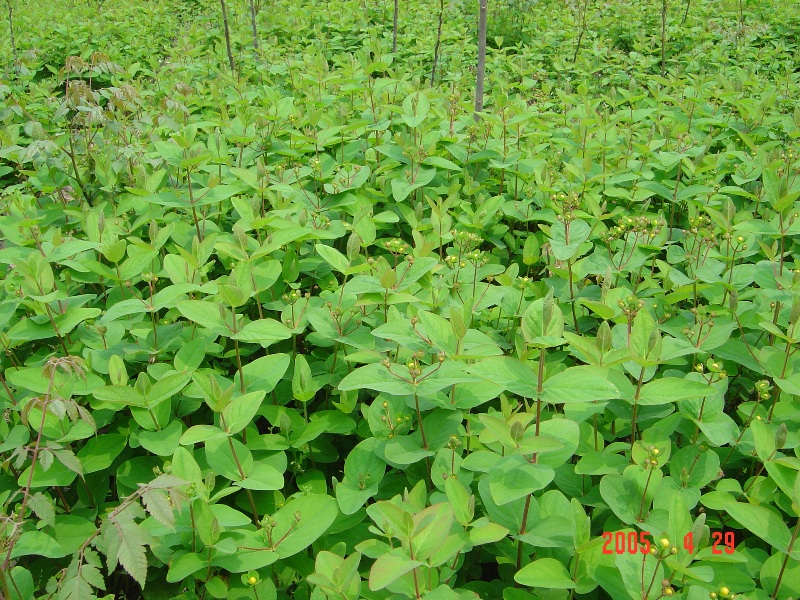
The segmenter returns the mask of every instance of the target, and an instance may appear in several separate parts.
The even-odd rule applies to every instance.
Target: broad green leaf
[[[647,309],[643,309],[638,311],[634,318],[630,336],[630,345],[631,355],[636,362],[643,366],[650,366],[658,363],[662,350],[662,339],[658,329],[658,324]]]
[[[174,359],[175,369],[180,372],[190,372],[195,370],[200,367],[204,360],[207,346],[206,340],[202,338],[198,338],[182,345],[176,354]]]
[[[516,582],[529,587],[538,587],[550,589],[570,589],[575,587],[575,583],[562,563],[555,559],[551,558],[541,558],[527,565],[515,574],[514,578]]]
[[[307,402],[314,397],[319,388],[312,375],[311,369],[305,356],[299,353],[295,358],[295,367],[292,382],[292,390],[294,398],[301,402]]]
[[[474,500],[470,492],[457,478],[449,477],[445,482],[445,491],[456,519],[461,525],[466,526],[473,520],[475,508]]]
[[[244,374],[246,390],[250,391],[262,391],[266,393],[272,392],[285,373],[290,363],[290,357],[286,354],[272,354],[256,359],[243,365],[242,370]]]
[[[581,219],[575,219],[566,224],[559,222],[553,224],[550,228],[550,243],[553,255],[557,259],[561,261],[566,261],[575,258],[578,253],[579,248],[587,239],[590,233],[590,225]]]
[[[166,582],[176,582],[181,581],[201,569],[206,568],[208,563],[206,557],[196,553],[188,552],[171,561],[166,577]]]
[[[414,128],[419,126],[424,121],[428,114],[431,106],[426,94],[418,91],[411,94],[404,99],[402,106],[403,110],[402,117],[407,126]]]
[[[434,453],[430,450],[425,450],[420,441],[411,436],[396,436],[387,441],[384,452],[387,462],[404,466],[413,464],[423,460],[427,457],[433,456]]]
[[[339,513],[336,500],[328,495],[311,494],[299,497],[288,503],[273,516],[277,524],[273,531],[274,540],[283,540],[276,544],[275,549],[281,558],[287,558],[307,548],[327,531],[336,519]]]
[[[543,465],[530,463],[521,455],[512,455],[504,458],[496,464],[488,476],[489,486],[493,499],[499,506],[524,497],[547,486],[553,480],[555,473],[551,467]]]
[[[775,430],[778,427],[772,427],[760,420],[755,419],[751,422],[750,427],[753,435],[753,439],[758,457],[765,463],[773,458],[773,455],[776,450],[775,437]]]
[[[191,445],[200,442],[207,442],[212,440],[226,438],[228,434],[218,427],[210,425],[196,425],[191,427],[180,437],[180,445]]]
[[[64,557],[67,553],[57,541],[45,533],[38,531],[26,531],[21,534],[13,548],[11,554],[11,558],[32,555],[53,559]]]
[[[81,395],[94,394],[99,389],[103,387],[103,380],[92,372],[85,372],[82,377],[70,375],[57,371],[54,377],[53,385],[51,388],[50,378],[43,375],[41,366],[16,369],[7,369],[6,374],[7,380],[15,386],[40,394],[52,393],[55,389],[63,395]]]
[[[69,515],[62,514],[55,517],[55,521],[52,529],[54,537],[67,554],[71,554],[78,550],[88,537],[94,534],[96,530],[96,525],[91,521],[85,518],[71,514]]]
[[[693,398],[701,398],[716,393],[713,387],[700,382],[674,377],[663,377],[646,384],[642,387],[638,404],[652,406],[665,404]]]
[[[537,394],[537,375],[527,364],[515,358],[503,356],[504,357],[491,357],[468,367],[468,372],[476,376],[499,385],[510,392],[526,398],[535,398]]]
[[[274,343],[283,340],[288,339],[292,334],[290,329],[276,320],[267,318],[248,323],[235,334],[231,336],[233,339],[244,342],[249,342],[258,343],[265,348]]]
[[[323,244],[316,244],[315,247],[316,252],[335,270],[344,274],[347,270],[349,266],[349,261],[343,254],[334,248]]]
[[[402,549],[397,548],[377,558],[370,571],[369,580],[369,586],[371,590],[375,591],[383,589],[390,585],[400,577],[423,564],[421,561],[413,560],[407,556]]]
[[[730,502],[725,505],[725,511],[745,528],[771,545],[777,550],[787,554],[792,535],[783,518],[774,510],[767,507],[739,502]],[[794,547],[793,554],[800,558],[800,549]]]
[[[151,408],[170,398],[182,390],[191,379],[190,373],[174,373],[161,378],[152,385],[146,397],[146,403]]]
[[[205,441],[205,456],[208,463],[215,473],[233,481],[240,481],[248,476],[253,466],[253,458],[249,449],[236,439],[230,438],[214,438]]]
[[[233,398],[222,411],[221,416],[221,422],[226,431],[230,434],[236,434],[242,430],[250,424],[261,406],[265,396],[265,391],[255,391]]]
[[[82,448],[77,452],[77,456],[83,467],[83,471],[84,475],[104,470],[110,467],[116,457],[124,450],[126,443],[126,439],[123,435],[109,433],[98,436],[94,438],[90,438]]]
[[[414,393],[414,387],[411,383],[404,381],[393,373],[402,374],[403,367],[399,365],[392,365],[392,371],[380,364],[370,364],[354,370],[340,382],[339,389],[345,391],[365,388],[395,395],[406,395]],[[406,369],[406,377],[408,373]]]
[[[620,392],[606,377],[605,369],[589,366],[576,366],[567,369],[545,380],[543,384],[542,400],[553,404],[561,403],[595,401],[612,399],[620,397]]]
[[[179,420],[174,420],[167,427],[156,431],[140,431],[138,435],[139,442],[143,448],[156,455],[161,456],[172,456],[178,447],[183,433],[183,423]]]
[[[449,503],[443,502],[431,506],[414,515],[413,520],[414,526],[411,536],[411,546],[414,550],[415,558],[423,561],[428,559],[442,546],[450,532],[454,518],[453,511]]]
[[[474,545],[478,545],[494,543],[499,541],[509,534],[509,530],[501,525],[494,523],[487,523],[483,524],[475,524],[469,531],[470,542]]]
[[[99,400],[113,404],[117,404],[125,406],[130,406],[146,408],[145,398],[134,388],[129,386],[123,386],[115,385],[113,386],[108,386],[94,390],[93,395]]]
[[[560,345],[565,342],[561,336],[564,330],[564,320],[562,312],[554,298],[552,288],[546,296],[531,303],[522,316],[522,331],[526,342],[537,347],[551,347]]]
[[[176,306],[179,312],[185,317],[196,324],[206,328],[218,335],[230,336],[232,332],[229,323],[226,323],[225,319],[221,313],[222,305],[208,301],[196,300],[185,300],[177,302]]]
[[[283,488],[284,484],[284,476],[275,467],[269,464],[262,463],[254,465],[248,474],[247,478],[236,482],[236,485],[243,488],[255,490],[279,490]]]
[[[768,591],[775,590],[780,576],[781,583],[777,597],[781,600],[800,597],[800,561],[796,556],[785,561],[785,555],[781,553],[775,553],[764,561],[759,573],[761,588]]]
[[[603,499],[614,514],[625,524],[632,524],[638,521],[642,495],[635,482],[623,475],[609,474],[602,477],[600,484],[600,493]]]
[[[76,479],[77,473],[64,465],[60,461],[56,461],[45,471],[42,465],[42,461],[37,461],[33,473],[33,477],[31,483],[31,489],[55,487],[67,487]],[[29,467],[22,472],[17,480],[17,484],[22,488],[27,486],[31,468]]]

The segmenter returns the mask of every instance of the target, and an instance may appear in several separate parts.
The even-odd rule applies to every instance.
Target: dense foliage
[[[248,1],[227,0],[234,73],[229,66],[219,2],[8,0],[0,56],[0,591],[5,599],[172,598],[454,599],[715,598],[787,599],[800,597],[800,345],[800,71],[800,11],[778,0],[664,2],[490,2],[485,112],[474,116],[477,2],[401,2],[396,53],[392,53],[392,3],[276,0],[253,5],[260,45],[254,50]]]

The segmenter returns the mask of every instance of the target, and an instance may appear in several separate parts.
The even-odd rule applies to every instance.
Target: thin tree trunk
[[[668,6],[668,0],[662,0],[661,21],[661,76],[665,77],[665,57],[666,35],[666,30]]]
[[[686,6],[684,14],[681,23],[681,25],[685,24],[685,23],[687,19],[691,3],[691,0],[687,0],[686,2]]]
[[[580,32],[577,40],[575,49],[572,61],[574,65],[575,62],[576,64],[577,57],[581,47],[582,38],[585,30],[582,28]]]
[[[249,4],[250,10],[253,40],[254,51],[257,57],[259,53],[259,46],[257,26],[256,17],[256,11],[255,7],[254,0],[249,0]]]
[[[475,112],[474,119],[480,122],[480,113],[483,109],[484,87],[486,52],[487,19],[488,11],[488,0],[480,0],[478,39],[478,58],[476,83]]]
[[[8,19],[9,25],[10,39],[15,68],[18,63],[19,63],[17,49],[15,40],[15,36],[13,24],[13,10],[11,0],[6,0],[7,5],[8,9]]]
[[[586,30],[586,13],[588,9],[588,0],[584,0],[582,7],[580,10],[580,30],[572,60],[573,64],[576,63],[577,57],[581,47],[582,39]]]
[[[395,53],[397,52],[397,43],[398,27],[399,5],[399,0],[394,0],[393,26],[393,39],[392,52]]]
[[[231,46],[226,3],[225,0],[220,0],[221,9],[223,18],[224,36],[225,36],[226,48],[230,67],[232,74],[235,73],[235,66]]]
[[[444,4],[444,0],[440,0],[440,10],[437,34],[434,51],[434,55],[432,69],[430,84],[432,88],[435,80],[436,69],[438,61],[441,39],[443,22]]]

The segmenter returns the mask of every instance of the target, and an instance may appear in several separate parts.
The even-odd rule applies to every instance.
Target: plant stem
[[[252,509],[252,515],[254,524],[258,526],[259,517],[257,508],[251,491],[245,488],[245,491]],[[233,446],[232,439],[228,436],[228,443],[238,470],[244,480],[245,476],[243,469]]]
[[[637,383],[637,387],[635,393],[631,429],[631,453],[632,453],[636,438],[636,429],[638,410],[638,400],[639,400],[644,378],[645,368],[642,366]]]
[[[245,385],[242,367],[239,345],[238,340],[234,340],[234,344],[237,364],[237,368],[239,376],[240,382],[240,390],[243,395],[245,392]]]
[[[8,11],[9,35],[12,48],[12,52],[15,66],[19,63],[18,54],[16,45],[14,28],[13,23],[13,9],[12,5],[11,0],[6,0]]]
[[[395,53],[397,52],[397,42],[398,28],[399,6],[399,0],[394,0],[393,25],[393,31],[392,52]]]
[[[545,367],[546,350],[543,346],[540,351],[537,380],[537,397],[535,423],[535,436],[539,436],[541,417],[541,395],[543,391],[543,386]],[[533,456],[533,461],[536,462],[538,458],[538,454]]]
[[[2,371],[0,371],[0,383],[3,387],[11,402],[12,407],[17,405],[14,395],[11,390],[8,386],[5,378]]]
[[[586,15],[588,0],[584,0],[583,6],[580,10],[580,32],[577,40],[575,49],[572,61],[573,65],[576,62],[578,54],[580,50],[583,36],[584,36],[586,29]]]
[[[640,522],[642,521],[642,513],[644,509],[645,501],[647,492],[651,479],[653,471],[655,467],[651,466],[648,475],[640,504],[639,511],[636,519]]]
[[[567,260],[569,283],[570,297],[571,303],[571,307],[575,331],[579,336],[581,332],[578,323],[575,306],[575,299],[573,279],[572,260]]]
[[[256,18],[256,10],[254,0],[249,0],[249,4],[251,19],[251,23],[253,39],[254,52],[257,58],[259,54],[259,46],[257,25]]]
[[[42,413],[41,421],[39,426],[32,456],[30,470],[27,482],[23,492],[23,499],[20,506],[18,520],[21,525],[24,521],[24,517],[25,511],[29,497],[38,457],[47,414],[47,405],[49,402],[55,376],[55,367],[51,373],[47,391],[44,402],[41,404],[40,409]],[[1,572],[6,572],[10,571],[9,564],[14,547],[19,537],[14,536],[8,546],[8,549],[0,571]]]
[[[434,49],[434,53],[432,69],[430,82],[430,86],[433,87],[435,80],[436,68],[438,62],[442,31],[444,8],[444,0],[440,0],[440,8],[437,33]],[[440,259],[441,257],[441,245],[440,247]]]
[[[155,356],[157,357],[158,353],[158,343],[157,324],[157,320],[156,316],[155,311],[150,311],[151,317],[153,336],[154,340],[153,340]],[[152,301],[152,293],[151,295],[151,303]]]
[[[235,65],[231,47],[230,34],[229,30],[227,8],[225,0],[220,0],[221,9],[223,20],[224,37],[225,37],[227,56],[228,56],[230,69],[232,74],[235,74]]]
[[[419,426],[423,444],[423,447],[426,451],[428,448],[428,443],[424,429],[422,419],[421,410],[420,410],[418,394],[415,392],[414,396],[415,404],[417,419]]]
[[[44,304],[44,307],[49,319],[54,332],[55,332],[65,356],[68,356],[69,354],[63,338],[54,320],[50,307],[46,304]]]
[[[665,77],[665,57],[666,35],[666,30],[668,6],[668,0],[662,0],[661,17],[661,77]]]
[[[526,497],[519,534],[519,536],[525,535],[530,504],[532,498],[532,494],[528,494]],[[522,540],[518,540],[517,555],[517,571],[521,570],[522,564],[523,544]]]
[[[479,114],[483,109],[484,88],[486,53],[486,47],[488,0],[480,0],[479,15],[478,42],[478,56],[476,80],[475,111],[474,118],[476,122],[481,120]]]
[[[417,573],[417,569],[415,566],[412,571],[413,575],[413,579],[415,591],[415,598],[418,599],[422,598],[420,591]],[[414,556],[413,547],[411,550],[411,556],[412,560],[416,560]]]
[[[775,600],[779,591],[788,561],[793,549],[794,544],[800,532],[800,518],[798,518],[797,523],[793,531],[792,536],[782,563],[771,598]]]

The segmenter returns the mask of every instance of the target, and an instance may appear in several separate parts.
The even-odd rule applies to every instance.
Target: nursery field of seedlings
[[[787,600],[800,598],[800,12],[797,0],[402,0],[1,0],[0,25],[0,599],[503,600]]]

